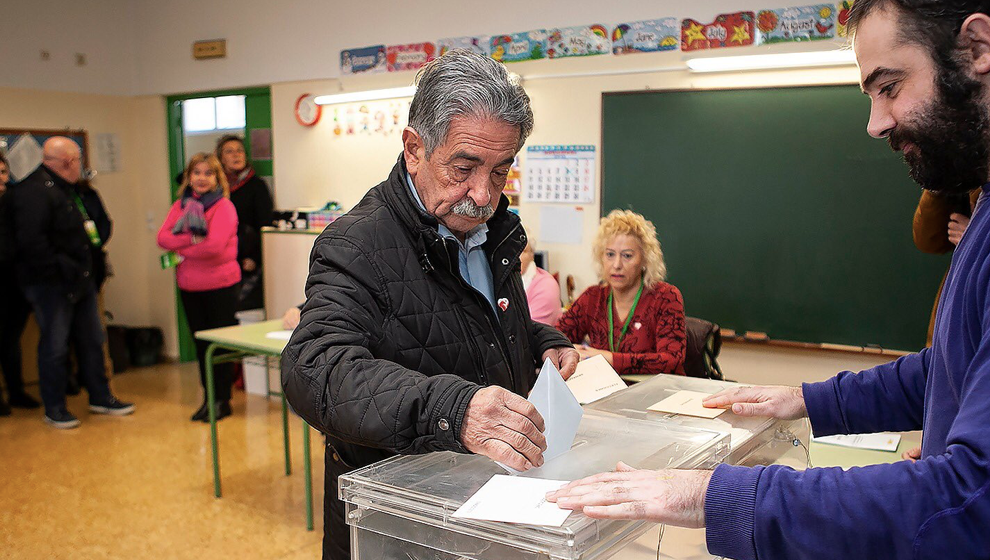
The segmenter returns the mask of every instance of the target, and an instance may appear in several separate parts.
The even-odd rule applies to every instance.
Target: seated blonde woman
[[[584,360],[600,353],[620,375],[668,373],[682,374],[686,343],[685,320],[682,296],[677,288],[664,282],[666,269],[654,226],[641,215],[628,211],[615,210],[602,220],[593,246],[593,255],[601,284],[588,288],[561,317],[556,325],[575,345]]]

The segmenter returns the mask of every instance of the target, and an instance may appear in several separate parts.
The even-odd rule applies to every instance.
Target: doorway
[[[179,179],[189,157],[198,152],[213,152],[217,142],[223,135],[234,134],[243,138],[248,155],[255,172],[265,180],[274,194],[271,123],[271,96],[269,87],[260,87],[169,96],[166,104],[168,129],[170,199],[175,200],[179,195]],[[196,360],[194,341],[187,324],[177,285],[175,291],[180,360],[185,362]]]

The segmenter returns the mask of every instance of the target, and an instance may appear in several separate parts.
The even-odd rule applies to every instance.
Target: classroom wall
[[[0,69],[0,87],[10,87],[117,95],[134,93],[137,62],[134,46],[138,40],[137,29],[133,24],[137,10],[143,2],[122,2],[118,0],[89,0],[82,2],[67,0],[47,0],[43,2],[31,1],[5,1],[0,12]],[[86,54],[86,63],[83,67],[76,64],[76,53]],[[41,60],[41,50],[51,53],[48,61]]]
[[[527,144],[590,144],[595,146],[599,165],[601,149],[601,97],[603,92],[653,89],[704,89],[738,87],[768,87],[801,84],[852,83],[859,79],[855,68],[755,72],[720,75],[700,75],[681,70],[619,75],[583,75],[605,72],[663,68],[664,55],[637,55],[609,61],[587,59],[556,61],[552,69],[540,62],[514,64],[508,67],[524,77],[524,86],[531,97],[536,124]],[[408,85],[411,75],[404,73],[343,79],[285,83],[272,85],[274,151],[281,204],[287,207],[320,205],[327,200],[336,200],[350,208],[373,186],[385,179],[401,150],[400,137],[375,135],[335,136],[332,106],[326,106],[320,122],[315,127],[303,127],[295,121],[293,110],[296,99],[304,93],[320,94]],[[540,243],[540,203],[521,203],[520,214],[526,227],[541,249],[549,251],[553,269],[561,272],[561,276],[574,275],[578,292],[597,282],[589,247],[594,237],[601,212],[601,203],[599,195],[594,204],[579,206],[583,213],[583,229],[573,234],[581,239],[581,244]],[[663,183],[663,169],[652,169],[649,162],[644,162],[644,169],[656,175],[658,188],[677,188]],[[341,113],[353,107],[340,105]],[[863,114],[864,135],[868,117]],[[690,314],[690,302],[685,303]]]

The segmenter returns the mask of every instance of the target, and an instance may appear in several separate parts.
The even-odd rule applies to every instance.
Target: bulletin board
[[[76,142],[80,147],[82,158],[82,166],[84,170],[90,167],[89,163],[88,136],[85,130],[77,130],[65,129],[61,130],[41,129],[21,129],[5,128],[0,130],[0,151],[11,160],[12,172],[15,167],[23,167],[29,171],[12,176],[12,181],[17,181],[22,179],[41,164],[40,151],[33,153],[24,160],[29,163],[23,164],[12,161],[18,154],[11,152],[17,142],[23,135],[28,134],[39,147],[47,140],[54,136],[65,136]]]

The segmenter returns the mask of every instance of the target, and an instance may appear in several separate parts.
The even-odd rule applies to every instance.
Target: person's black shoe
[[[231,415],[232,411],[231,406],[229,401],[221,401],[215,403],[216,419],[218,421]],[[209,423],[209,416],[208,412],[204,412],[204,417],[201,421],[205,423]],[[206,410],[205,405],[203,410]]]
[[[11,407],[26,409],[36,409],[40,407],[40,403],[27,393],[22,391],[23,392],[10,394],[9,403]]]
[[[208,410],[207,403],[204,401],[199,408],[194,414],[191,418],[192,421],[208,421]]]
[[[50,425],[58,429],[70,429],[78,427],[81,423],[74,415],[63,408],[61,410],[46,412],[43,420]]]
[[[70,375],[67,379],[66,388],[66,396],[78,396],[81,392],[81,388],[79,382],[74,377]]]
[[[111,395],[108,401],[93,403],[92,401],[89,406],[90,412],[96,414],[103,414],[115,416],[124,416],[134,413],[135,407],[133,404],[120,401],[115,397]]]
[[[12,412],[10,405],[5,401],[1,395],[0,397],[0,417],[7,416],[11,416]]]

